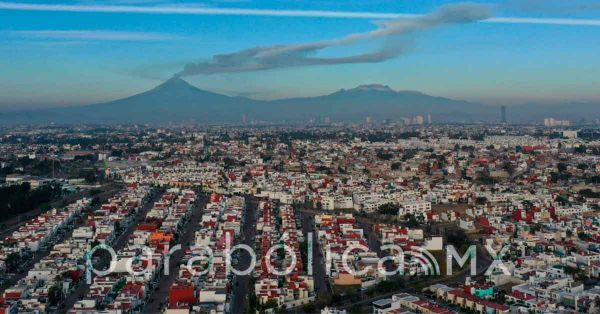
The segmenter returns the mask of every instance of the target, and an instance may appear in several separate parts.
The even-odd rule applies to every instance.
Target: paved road
[[[156,193],[142,208],[136,215],[135,219],[121,234],[111,246],[116,252],[122,249],[127,243],[130,236],[135,230],[136,226],[144,220],[147,214],[153,206],[155,202],[159,200],[162,195],[162,192],[154,192]],[[85,296],[89,291],[90,285],[86,284],[85,279],[82,279],[75,290],[65,299],[64,306],[65,312],[72,308],[77,301]],[[109,258],[104,258],[96,268],[99,269],[103,269],[109,265]]]
[[[162,271],[160,280],[155,290],[149,292],[148,301],[145,308],[144,313],[161,313],[161,305],[166,305],[168,302],[169,289],[178,276],[179,264],[184,255],[183,252],[193,244],[195,237],[195,232],[200,222],[207,199],[205,194],[199,193],[198,199],[194,205],[191,216],[185,225],[178,243],[182,245],[182,249],[174,252],[169,261],[169,276],[164,276]]]
[[[254,248],[256,232],[256,230],[258,199],[250,196],[246,196],[246,206],[243,224],[242,243]],[[230,303],[231,305],[230,313],[244,313],[245,299],[248,292],[248,285],[251,275],[244,276],[235,276],[234,281],[233,290]],[[250,266],[251,262],[250,256],[244,251],[238,255],[238,260],[237,269],[244,270]]]
[[[317,295],[322,292],[329,293],[331,292],[331,287],[326,276],[325,261],[325,257],[320,253],[317,232],[314,227],[314,215],[319,213],[319,211],[299,207],[303,223],[303,231],[305,235],[309,232],[313,232],[313,270],[314,274],[315,288]],[[362,219],[357,219],[360,227],[364,230],[364,234],[367,240],[369,248],[373,251],[377,253],[380,258],[388,254],[381,252],[380,243],[376,235],[373,231],[372,224]],[[394,269],[393,263],[387,261],[385,264],[387,271],[393,271]]]
[[[78,227],[83,225],[84,219],[87,215],[87,213],[91,212],[98,208],[102,202],[113,196],[117,193],[118,189],[113,190],[109,190],[97,196],[100,198],[100,204],[90,208],[86,211],[82,212],[79,218],[76,218],[73,228],[67,230],[59,231],[58,235],[55,239],[54,243],[61,243],[65,241],[71,237],[74,230]],[[18,272],[13,276],[9,278],[15,283],[27,276],[29,270],[37,263],[50,254],[50,250],[39,250],[39,251],[32,253],[30,257],[27,261],[23,261],[21,267],[21,271]],[[0,288],[0,293],[4,291],[4,288]],[[71,203],[76,200],[73,200],[68,202]]]
[[[376,253],[379,258],[382,258],[390,255],[388,252],[383,252],[381,249],[381,244],[376,234],[373,229],[373,224],[367,223],[363,221],[358,223],[360,228],[362,228],[367,241],[368,246],[372,251]],[[394,272],[399,268],[390,260],[387,260],[384,264],[386,272]],[[394,276],[387,278],[390,279],[395,278],[395,274]]]
[[[328,281],[328,277],[326,275],[326,271],[325,258],[321,252],[318,239],[318,234],[315,229],[313,216],[309,214],[300,212],[300,216],[302,221],[302,227],[304,236],[308,241],[308,233],[312,232],[313,236],[312,240],[313,244],[312,251],[312,266],[315,289],[315,294],[318,295],[323,293],[327,294],[331,293],[331,288]]]
[[[16,230],[27,223],[30,219],[43,213],[40,207],[2,222],[5,227],[0,231],[0,238],[3,239],[10,235]],[[50,203],[51,208],[60,207],[64,203],[71,203],[79,199],[90,196],[89,195],[90,190],[83,190],[63,197]],[[108,184],[98,188],[104,192],[94,196],[96,196],[105,200],[121,189],[112,184]]]

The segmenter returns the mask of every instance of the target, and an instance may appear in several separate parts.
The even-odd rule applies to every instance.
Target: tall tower
[[[507,122],[506,115],[506,106],[502,105],[504,106],[501,106],[501,121],[502,123],[506,123]]]

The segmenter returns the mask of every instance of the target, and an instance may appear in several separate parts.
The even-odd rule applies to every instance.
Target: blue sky
[[[248,48],[313,43],[371,31],[389,14],[427,14],[445,4],[458,3],[458,1],[410,0],[323,0],[259,0],[187,1],[150,0],[0,1],[0,110],[16,110],[35,107],[78,105],[106,101],[146,90],[182,70],[184,64],[209,60],[213,55],[232,53]],[[430,94],[470,100],[492,105],[573,101],[600,102],[600,57],[600,3],[587,0],[510,0],[506,1],[476,1],[490,6],[494,18],[504,20],[448,25],[416,32],[404,36],[407,43],[401,55],[383,62],[285,67],[260,71],[193,75],[184,78],[198,87],[223,93],[265,99],[298,96],[319,95],[362,84],[381,83],[399,90],[418,90]],[[318,50],[318,56],[335,57],[359,54],[381,46],[385,38]],[[378,13],[359,18],[350,13]],[[153,12],[139,12],[140,8],[153,8]],[[49,10],[48,4],[63,5]],[[226,10],[206,13],[214,8]]]

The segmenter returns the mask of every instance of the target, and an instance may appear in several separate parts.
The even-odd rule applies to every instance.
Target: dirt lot
[[[459,214],[464,215],[466,211],[466,209],[471,205],[467,204],[433,204],[432,207],[432,211],[435,213],[439,214],[452,210],[457,211]]]

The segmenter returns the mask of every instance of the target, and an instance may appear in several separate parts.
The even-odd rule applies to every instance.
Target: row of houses
[[[510,307],[505,304],[501,304],[490,300],[494,295],[495,290],[493,286],[488,284],[480,284],[467,281],[462,289],[454,288],[441,284],[436,284],[429,287],[429,289],[434,295],[438,299],[444,302],[458,307],[463,310],[483,314],[505,314],[510,312]]]
[[[390,298],[383,299],[372,302],[373,308],[373,314],[414,314],[418,313],[429,314],[446,314],[455,313],[455,312],[446,308],[437,305],[425,299],[406,293],[400,293],[394,295]]]
[[[364,289],[369,287],[385,279],[385,275],[378,271],[378,266],[379,258],[376,252],[370,250],[362,228],[359,228],[355,219],[352,214],[334,215],[323,214],[315,216],[315,225],[318,232],[319,247],[326,260],[326,271],[329,273],[330,279],[335,286],[350,286],[357,285]],[[347,255],[347,260],[343,260],[344,255]]]
[[[75,288],[77,283],[84,277],[86,269],[86,256],[91,249],[102,241],[114,239],[118,230],[115,225],[126,225],[132,222],[131,218],[148,199],[151,193],[150,187],[130,187],[116,195],[107,202],[114,211],[108,212],[104,209],[99,209],[87,216],[86,224],[74,230],[70,238],[63,242],[54,245],[49,254],[36,263],[24,279],[20,280],[16,285],[6,290],[4,294],[4,300],[10,304],[15,304],[18,312],[45,312],[50,306],[60,304],[65,297]]]
[[[88,208],[91,202],[90,198],[84,198],[76,201],[63,208],[58,209],[54,208],[28,221],[9,236],[0,242],[0,269],[4,270],[6,265],[6,261],[10,255],[15,254],[19,258],[28,252],[36,252],[45,247],[52,245],[51,241],[55,239],[58,234],[72,227],[72,222],[75,218],[80,216],[82,212]]]
[[[110,267],[106,273],[101,275],[92,273],[89,268],[93,266],[102,270],[102,264],[99,258],[94,257],[94,249],[99,251],[106,250],[100,244],[113,248],[119,240],[126,236],[125,230],[129,229],[132,225],[142,213],[143,208],[150,200],[153,193],[150,188],[143,186],[139,186],[134,184],[129,187],[146,190],[145,197],[139,201],[125,200],[120,202],[110,201],[101,206],[91,226],[93,230],[101,230],[100,236],[93,236],[95,239],[90,248],[85,254],[85,268],[86,283],[92,280],[89,289],[86,295],[75,303],[68,313],[92,313],[104,307],[107,302],[116,296],[121,287],[125,285],[125,277],[120,271],[123,266],[119,259],[119,252],[115,252],[115,261],[108,261]],[[114,221],[108,225],[105,220]],[[86,232],[82,232],[81,235],[85,236]]]
[[[86,298],[77,302],[71,312],[76,313],[84,313],[101,309],[109,312],[122,313],[142,313],[154,288],[160,280],[164,269],[165,259],[176,240],[176,236],[188,220],[196,200],[196,193],[190,190],[168,189],[146,214],[143,221],[135,226],[135,230],[128,236],[126,246],[117,252],[114,266],[109,274],[95,277]]]
[[[396,256],[404,258],[403,264],[404,268],[404,273],[415,274],[425,274],[431,271],[430,266],[435,267],[432,260],[424,254],[422,250],[429,252],[434,252],[443,250],[443,238],[439,236],[430,236],[426,237],[423,229],[417,228],[409,228],[385,224],[374,224],[373,231],[376,235],[382,247],[392,245],[401,249],[401,253],[397,248],[391,248],[383,251],[392,256]],[[394,262],[397,266],[400,261],[396,260]]]
[[[169,291],[169,298],[166,313],[221,313],[230,311],[231,294],[233,275],[228,268],[228,259],[233,258],[229,250],[239,241],[246,200],[242,197],[226,197],[213,193],[210,198],[205,208],[200,222],[195,233],[195,244],[186,250],[179,266],[177,277]]]
[[[259,204],[259,219],[257,225],[257,230],[260,235],[257,240],[257,246],[260,257],[260,265],[256,270],[255,274],[258,278],[254,286],[254,291],[259,304],[272,310],[276,308],[293,308],[315,301],[314,282],[312,275],[307,273],[305,262],[300,251],[300,246],[305,240],[298,223],[298,218],[293,207],[289,205],[276,206],[270,201],[264,201]]]

